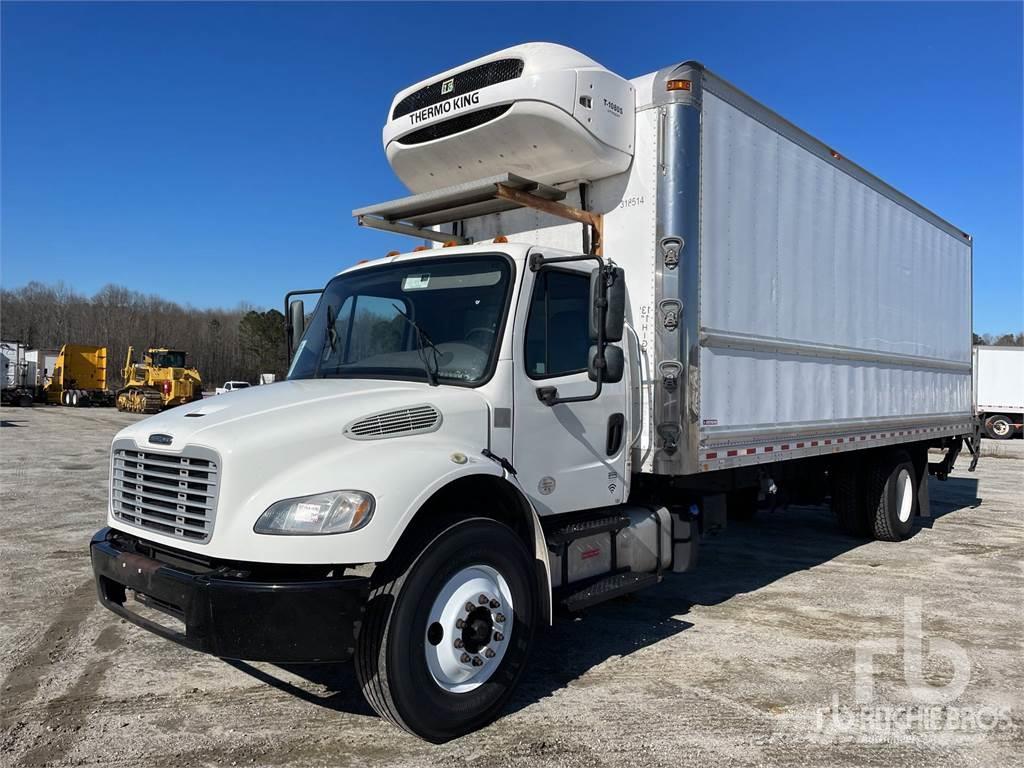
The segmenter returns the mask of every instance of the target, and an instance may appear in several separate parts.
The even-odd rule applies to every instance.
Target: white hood
[[[431,387],[425,383],[335,379],[286,381],[241,390],[170,410],[130,425],[114,438],[115,449],[132,450],[131,442],[151,458],[164,454],[215,456],[219,486],[210,540],[197,542],[118,519],[108,510],[108,524],[154,541],[216,557],[260,562],[319,563],[370,562],[385,558],[400,528],[399,522],[414,511],[435,484],[443,484],[458,474],[501,471],[480,453],[489,445],[490,406],[476,390],[454,386]],[[254,534],[253,527],[260,514],[276,501],[347,488],[370,493],[377,502],[371,523],[359,531],[327,536],[277,536]],[[354,422],[389,411],[407,410],[435,415],[429,428],[382,435],[370,430],[345,431]],[[396,424],[385,416],[381,420],[386,432]]]

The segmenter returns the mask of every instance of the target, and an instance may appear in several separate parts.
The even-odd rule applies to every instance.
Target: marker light
[[[388,258],[400,255],[400,252],[396,250],[393,250],[388,252],[384,257]]]
[[[444,248],[451,247],[459,245],[458,244],[456,240],[447,240],[443,245]]]
[[[493,243],[498,244],[503,244],[508,243],[508,238],[503,235],[499,235],[493,239]]]
[[[369,493],[351,490],[342,490],[283,500],[272,504],[260,517],[254,527],[255,533],[281,535],[320,535],[342,533],[356,530],[367,524],[373,515],[374,499]]]
[[[430,246],[424,245],[417,245],[413,250],[413,252],[419,252],[427,250],[430,250]]]
[[[666,91],[690,91],[692,86],[691,81],[686,79],[675,79],[666,81]]]

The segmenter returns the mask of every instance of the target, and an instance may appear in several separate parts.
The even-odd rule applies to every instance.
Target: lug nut
[[[477,667],[482,666],[484,663],[482,659],[478,656],[474,656],[472,659],[472,666]]]
[[[456,628],[460,629],[464,629],[465,623],[463,619],[459,618],[456,622]]]
[[[494,650],[487,648],[485,651],[485,656],[488,658],[494,658],[496,654]]]
[[[454,647],[459,648],[463,648],[464,644],[462,639],[457,637],[454,641]]]
[[[505,615],[501,613],[497,613],[494,618],[496,622],[500,623],[504,623],[506,619]]]
[[[483,594],[481,594],[478,598],[478,603],[481,605],[485,605],[489,603],[489,600],[487,596]]]
[[[465,605],[465,611],[468,612],[474,611],[475,607],[471,602],[467,602]]]
[[[501,632],[495,632],[494,635],[494,640],[499,642],[503,640],[505,635]]]
[[[499,601],[496,599],[492,599],[490,602],[490,606],[492,609],[496,609],[501,606],[500,605]]]
[[[460,661],[463,663],[469,663],[471,659],[468,653],[462,653],[460,657]]]

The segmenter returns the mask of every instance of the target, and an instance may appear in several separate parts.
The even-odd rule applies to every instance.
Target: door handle
[[[621,447],[624,428],[624,415],[621,413],[615,413],[609,416],[608,422],[606,444],[606,456],[612,456],[618,453]]]

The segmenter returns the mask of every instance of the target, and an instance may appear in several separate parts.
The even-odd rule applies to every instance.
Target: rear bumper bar
[[[355,576],[300,580],[285,579],[257,580],[237,564],[210,563],[209,567],[187,565],[180,568],[153,556],[147,543],[106,527],[95,534],[89,547],[100,603],[127,620],[158,635],[198,651],[225,658],[284,663],[340,661],[350,659],[368,595],[369,579]],[[134,601],[157,610],[184,625],[182,629],[150,619],[133,610]]]

